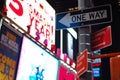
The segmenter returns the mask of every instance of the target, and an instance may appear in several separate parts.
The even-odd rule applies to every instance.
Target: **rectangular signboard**
[[[26,31],[35,38],[36,38],[36,40],[42,43],[43,44],[44,44],[44,40],[47,39],[48,43],[47,48],[51,49],[51,45],[54,44],[55,44],[55,11],[49,4],[46,0],[7,0],[6,2],[6,6],[8,11],[7,12],[7,16],[20,26],[20,27]]]
[[[74,11],[59,13],[56,15],[56,29],[59,29],[72,28],[83,26],[90,25],[94,25],[103,23],[110,22],[112,21],[111,14],[111,5],[102,5],[104,6],[100,6],[87,9],[82,10]]]
[[[91,44],[92,51],[93,51],[107,47],[111,45],[112,45],[112,39],[111,30],[111,26],[109,26],[107,27],[102,29],[94,33],[93,33],[91,37],[92,37]]]
[[[71,68],[67,68],[65,65],[61,64],[60,63],[59,69],[58,80],[76,80],[77,79],[77,75],[71,70],[69,69]]]
[[[36,44],[34,41],[30,40],[30,38],[29,38],[25,36],[23,37],[22,48],[20,54],[19,62],[17,72],[16,76],[17,75],[15,80],[57,80],[58,74],[59,61],[58,59],[43,48]]]
[[[15,29],[11,27],[12,26],[7,23],[5,22],[4,21],[1,27],[0,34],[0,80],[16,80],[14,79],[17,66],[17,64],[18,60],[21,47],[22,39],[22,34],[20,33]]]
[[[88,67],[88,53],[87,49],[83,51],[77,58],[77,75],[80,76],[87,71]]]

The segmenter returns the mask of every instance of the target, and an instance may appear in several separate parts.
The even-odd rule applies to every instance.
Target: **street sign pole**
[[[80,53],[86,49],[87,49],[89,54],[88,55],[88,69],[85,73],[80,76],[80,80],[92,80],[93,76],[92,78],[92,63],[90,55],[91,56],[92,55],[91,52],[90,44],[91,46],[90,42],[91,38],[90,40],[91,29],[91,25],[89,25],[85,27],[79,27],[79,31],[78,29],[79,33],[78,36],[79,34],[79,53]],[[80,10],[86,8],[94,6],[93,5],[92,1],[91,0],[78,0],[78,9]],[[90,4],[86,4],[86,1],[89,3]],[[89,6],[86,6],[87,5]]]

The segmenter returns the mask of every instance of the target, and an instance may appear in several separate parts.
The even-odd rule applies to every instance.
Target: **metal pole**
[[[92,78],[92,62],[91,55],[92,57],[91,48],[91,43],[90,45],[91,40],[90,42],[91,38],[90,40],[91,34],[91,25],[87,26],[81,27],[79,29],[79,34],[78,32],[79,38],[79,52],[80,54],[83,50],[88,49],[88,54],[89,52],[88,57],[88,68],[87,72],[86,72],[82,75],[80,76],[80,80],[92,80],[93,76]],[[94,6],[93,5],[93,4],[91,0],[78,0],[78,9],[80,10],[90,7]]]

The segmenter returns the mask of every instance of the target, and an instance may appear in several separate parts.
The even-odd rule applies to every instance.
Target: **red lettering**
[[[35,0],[35,4],[36,2],[36,0]]]
[[[53,36],[53,26],[51,26],[51,33]]]
[[[50,39],[50,33],[48,29],[46,29],[46,37],[49,41]]]
[[[38,30],[36,33],[36,37],[35,38],[37,41],[40,40],[40,32]]]
[[[18,16],[22,16],[23,14],[23,8],[21,3],[17,0],[13,0],[13,2],[17,4],[19,7],[18,9],[14,7],[14,5],[10,2],[9,6]]]
[[[35,8],[34,11],[35,17],[39,18],[39,13],[38,10],[37,12]]]
[[[36,38],[34,38],[38,41],[40,38],[40,34],[38,26],[39,21],[37,20],[35,20],[35,24],[36,34]]]
[[[30,3],[29,7],[29,11],[31,15],[33,11],[32,10],[32,5]]]
[[[30,18],[30,24],[27,26],[28,28],[27,34],[28,33],[29,35],[31,28],[34,17],[31,17],[31,14],[29,14]]]
[[[37,31],[38,32],[39,32],[38,25],[39,21],[37,20],[35,20],[35,28]]]
[[[42,24],[41,31],[41,35],[42,33],[45,37],[44,30],[44,26]]]

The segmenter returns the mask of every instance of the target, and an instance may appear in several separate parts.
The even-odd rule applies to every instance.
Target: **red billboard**
[[[69,67],[68,69],[65,65],[61,64],[60,63],[59,69],[58,80],[78,80],[77,78],[77,74],[76,76],[75,72],[72,71],[72,69],[71,71]]]
[[[77,58],[77,75],[79,76],[83,74],[83,73],[87,71],[88,67],[88,63],[87,60],[88,56],[88,52],[87,49],[83,51]]]
[[[112,43],[111,29],[111,26],[107,26],[107,27],[100,30],[94,33],[93,33],[91,37],[92,37],[91,44],[92,46],[91,47],[93,51],[104,48],[111,45]]]

